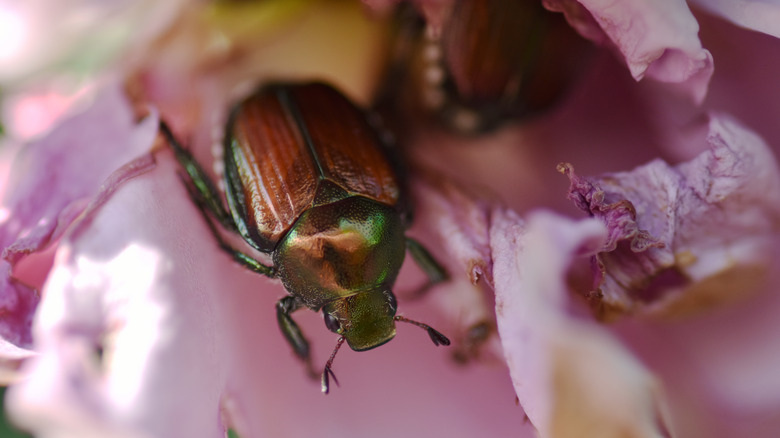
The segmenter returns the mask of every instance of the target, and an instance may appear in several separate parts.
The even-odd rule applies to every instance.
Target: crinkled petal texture
[[[137,123],[117,83],[103,88],[89,108],[75,116],[43,138],[30,144],[14,147],[15,155],[5,157],[9,162],[10,171],[4,184],[0,209],[0,246],[2,253],[0,264],[0,339],[27,350],[31,346],[30,324],[39,298],[37,290],[43,282],[51,259],[38,254],[60,237],[95,195],[111,173],[150,148],[156,135],[157,117],[153,115]],[[24,261],[24,283],[17,278],[16,265]]]
[[[602,220],[609,230],[609,238],[597,257],[604,313],[642,311],[680,315],[744,297],[761,284],[770,266],[780,235],[780,173],[771,151],[759,137],[728,118],[713,116],[709,122],[706,139],[708,150],[689,162],[674,166],[655,160],[630,172],[611,174],[596,178],[583,178],[576,175],[570,166],[563,164],[562,169],[571,179],[570,197],[581,209]]]
[[[35,335],[39,356],[25,365],[27,379],[9,392],[9,408],[15,420],[40,436],[224,436],[227,425],[235,427],[242,437],[340,435],[346,431],[359,436],[435,435],[460,436],[534,434],[531,426],[524,425],[503,366],[477,370],[464,374],[455,369],[445,350],[434,348],[424,331],[410,325],[399,326],[397,338],[381,348],[358,354],[344,349],[333,366],[342,386],[323,397],[316,381],[310,381],[278,330],[273,302],[285,294],[281,286],[234,264],[229,256],[220,251],[177,176],[178,167],[167,153],[158,155],[156,169],[132,179],[115,191],[102,208],[89,211],[89,226],[77,229],[63,239],[36,318]],[[314,345],[316,363],[323,363],[337,338],[325,329],[321,317],[305,310],[294,314]],[[427,303],[401,303],[401,312],[415,319],[428,321],[423,310]]]
[[[614,45],[623,57],[633,77],[638,81],[646,76],[665,83],[679,84],[680,90],[697,102],[701,102],[705,97],[709,80],[713,72],[713,62],[711,54],[703,48],[697,34],[699,29],[697,22],[684,0],[628,0],[624,1],[598,0],[544,0],[544,4],[548,9],[564,13],[569,23],[585,37],[599,44]]]
[[[504,352],[518,397],[528,416],[542,437],[582,437],[584,430],[601,437],[664,437],[668,427],[664,418],[665,401],[656,378],[604,327],[590,319],[577,317],[566,282],[567,273],[572,261],[596,252],[608,238],[605,227],[595,219],[577,222],[546,212],[533,213],[525,226],[511,211],[503,215],[494,217],[491,233],[496,289],[496,315]]]

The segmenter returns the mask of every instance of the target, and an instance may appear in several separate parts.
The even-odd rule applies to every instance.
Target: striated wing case
[[[358,194],[392,206],[398,206],[401,190],[395,168],[388,158],[374,129],[368,124],[363,113],[332,87],[317,82],[303,85],[274,85],[263,88],[237,105],[228,122],[225,146],[225,172],[228,200],[241,236],[260,251],[270,252],[300,214],[312,206],[324,181],[329,181],[350,194]]]

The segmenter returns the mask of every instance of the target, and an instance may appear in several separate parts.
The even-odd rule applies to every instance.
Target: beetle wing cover
[[[400,192],[396,173],[381,144],[375,129],[369,125],[363,112],[357,108],[339,92],[324,84],[315,83],[293,89],[292,93],[301,117],[302,124],[308,132],[323,178],[330,180],[351,193],[362,195],[394,207],[398,203]]]
[[[229,130],[232,142],[226,154],[226,172],[229,186],[232,177],[238,184],[234,192],[227,195],[238,199],[231,202],[234,209],[238,209],[238,217],[234,216],[237,222],[243,222],[245,231],[239,223],[239,229],[246,239],[262,250],[271,251],[285,231],[310,204],[316,189],[315,168],[304,147],[304,140],[294,121],[280,100],[272,93],[254,94],[242,103],[234,112]]]
[[[394,206],[398,203],[400,192],[394,169],[385,154],[374,131],[365,119],[363,113],[337,91],[326,85],[316,83],[298,86],[281,85],[265,87],[242,102],[233,112],[227,131],[230,137],[226,146],[226,175],[228,182],[228,197],[240,232],[249,243],[262,251],[271,252],[286,231],[305,210],[311,207],[320,181],[328,179],[352,194],[358,194]]]

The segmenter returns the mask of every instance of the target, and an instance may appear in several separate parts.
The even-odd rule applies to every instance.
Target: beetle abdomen
[[[350,194],[358,194],[394,207],[399,202],[400,190],[396,174],[383,149],[376,134],[366,120],[362,112],[337,91],[325,84],[314,83],[301,85],[276,85],[265,87],[243,101],[234,109],[227,127],[225,162],[228,201],[241,234],[253,247],[269,253],[296,219],[313,204],[318,189],[323,181],[330,181]]]

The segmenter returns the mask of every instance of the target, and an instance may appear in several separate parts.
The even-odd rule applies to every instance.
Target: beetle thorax
[[[402,224],[399,215],[392,207],[361,196],[352,196],[339,201],[314,207],[304,212],[282,239],[272,255],[281,280],[289,292],[303,301],[308,307],[316,309],[335,299],[381,286],[390,287],[394,282],[404,258],[405,244]]]

